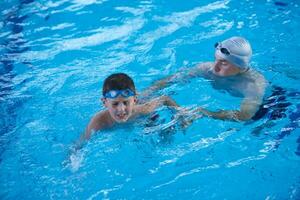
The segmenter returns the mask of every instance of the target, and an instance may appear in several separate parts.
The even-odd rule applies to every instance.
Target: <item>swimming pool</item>
[[[184,1],[122,1],[88,0],[59,1],[7,0],[1,2],[0,28],[0,89],[1,122],[0,131],[0,199],[300,199],[300,162],[299,100],[300,58],[298,54],[300,49],[299,42],[300,9],[297,1]],[[254,54],[251,64],[271,82],[266,97],[279,87],[280,93],[290,105],[283,112],[283,116],[273,120],[267,117],[248,123],[237,123],[203,118],[196,121],[186,130],[168,128],[172,117],[167,109],[158,110],[160,117],[157,123],[147,128],[144,118],[133,124],[118,127],[95,136],[78,152],[70,157],[70,150],[95,112],[103,108],[99,100],[103,79],[113,72],[125,72],[132,76],[140,92],[156,80],[171,74],[180,69],[191,67],[200,62],[213,60],[214,43],[234,35],[244,36],[251,42]],[[193,79],[187,83],[175,85],[162,90],[160,94],[169,94],[183,106],[205,105],[216,109],[220,108],[233,109],[241,99],[213,89],[205,79]],[[275,105],[270,113],[280,110]]]

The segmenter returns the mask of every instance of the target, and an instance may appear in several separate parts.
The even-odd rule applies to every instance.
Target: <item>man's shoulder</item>
[[[205,71],[206,71],[210,70],[213,66],[213,62],[202,62],[204,63],[200,63],[196,66],[198,70]]]
[[[246,74],[251,81],[250,81],[247,89],[252,93],[256,95],[263,95],[266,87],[267,87],[267,81],[263,75],[264,74],[262,74],[254,69],[250,69]]]
[[[254,83],[259,85],[262,86],[262,85],[266,86],[267,82],[267,81],[264,76],[263,74],[258,71],[254,69],[250,69],[249,71],[248,69],[247,76],[251,79],[252,79]]]
[[[204,75],[213,68],[213,62],[202,62],[204,63],[200,63],[198,64],[194,67],[189,70],[189,75],[192,76],[200,76]]]

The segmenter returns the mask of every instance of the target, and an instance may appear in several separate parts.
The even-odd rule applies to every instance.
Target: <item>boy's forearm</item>
[[[75,150],[81,149],[86,139],[85,137],[85,133],[81,135],[79,139],[75,144]]]
[[[89,124],[86,129],[84,133],[82,133],[79,139],[76,143],[76,149],[80,149],[87,140],[89,140],[91,136],[94,131],[95,130],[91,128],[90,124]]]

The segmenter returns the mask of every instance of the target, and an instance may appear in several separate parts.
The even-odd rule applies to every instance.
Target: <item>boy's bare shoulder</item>
[[[100,111],[93,116],[91,121],[94,122],[99,122],[105,120],[106,116],[108,112],[106,110],[104,111]]]
[[[99,130],[106,127],[111,125],[111,119],[109,114],[107,110],[103,111],[101,111],[95,114],[91,120],[87,128],[89,130]]]

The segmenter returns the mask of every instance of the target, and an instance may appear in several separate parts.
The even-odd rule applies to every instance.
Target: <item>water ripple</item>
[[[130,37],[134,32],[138,30],[142,27],[144,23],[142,19],[133,19],[133,20],[125,22],[123,25],[109,28],[103,28],[101,32],[97,33],[84,37],[70,39],[66,39],[55,43],[53,48],[48,50],[42,51],[29,51],[24,53],[20,56],[22,60],[48,60],[60,53],[67,51],[75,50],[79,50],[85,47],[100,45],[104,43],[116,40],[119,40],[123,38]]]
[[[157,16],[154,17],[154,20],[161,22],[167,22],[168,24],[169,25],[159,27],[158,29],[144,34],[137,41],[137,43],[140,43],[148,46],[151,47],[153,42],[161,38],[171,34],[181,28],[191,26],[197,17],[205,13],[216,11],[216,10],[226,8],[226,3],[227,5],[229,1],[218,1],[213,3],[212,3],[202,7],[198,7],[193,9],[189,11],[174,13],[170,16],[161,17]]]

